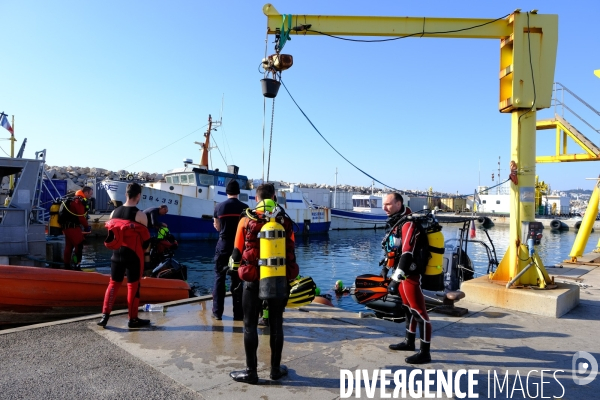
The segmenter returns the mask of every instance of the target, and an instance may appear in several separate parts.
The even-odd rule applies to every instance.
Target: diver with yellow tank
[[[230,376],[236,381],[254,384],[258,383],[257,366],[258,330],[257,331],[258,317],[264,300],[268,303],[270,334],[271,360],[270,379],[277,380],[288,374],[287,367],[280,364],[284,340],[283,327],[283,313],[290,296],[290,281],[298,288],[299,302],[308,300],[303,298],[309,292],[305,285],[300,285],[295,280],[299,272],[298,264],[296,264],[293,222],[286,214],[282,207],[275,203],[275,190],[272,184],[262,184],[256,190],[257,207],[253,210],[247,209],[240,220],[237,229],[233,252],[230,261],[230,268],[237,271],[240,278],[243,282],[242,306],[244,314],[244,346],[246,358],[246,370],[230,372]]]
[[[382,243],[386,256],[384,260],[381,275],[386,278],[389,270],[393,269],[392,279],[388,286],[388,292],[401,297],[406,320],[406,327],[405,340],[398,344],[392,344],[388,347],[392,350],[409,351],[415,351],[416,328],[419,327],[421,347],[418,352],[406,358],[405,362],[413,364],[423,364],[431,362],[430,345],[432,331],[421,286],[427,283],[432,290],[437,290],[434,286],[439,285],[443,288],[442,261],[444,249],[444,239],[438,224],[433,224],[426,228],[413,216],[410,208],[404,206],[402,196],[398,193],[391,193],[383,198],[383,208],[388,216],[386,235]]]

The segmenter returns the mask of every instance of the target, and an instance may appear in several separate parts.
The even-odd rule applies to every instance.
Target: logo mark
[[[598,373],[598,364],[596,360],[593,355],[587,352],[583,351],[578,351],[573,355],[572,360],[572,377],[575,384],[580,385],[586,385],[592,382],[596,377]],[[589,374],[586,377],[585,374]]]

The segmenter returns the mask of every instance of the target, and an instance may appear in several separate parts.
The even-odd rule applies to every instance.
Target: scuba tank
[[[425,229],[428,245],[429,258],[421,281],[423,289],[434,291],[444,290],[443,259],[443,255],[445,250],[443,233],[441,232],[442,228],[434,219]]]
[[[263,300],[272,299],[283,299],[289,297],[289,288],[287,280],[286,259],[286,246],[285,229],[275,218],[279,211],[278,207],[274,205],[272,214],[265,210],[264,216],[268,222],[265,223],[258,234],[260,251],[260,258],[258,262],[260,275],[259,286],[259,298]],[[267,201],[265,201],[265,208],[267,208]]]
[[[59,211],[61,206],[61,202],[56,202],[51,205],[50,209],[49,230],[49,235],[53,236],[57,236],[62,234],[61,226],[58,220],[59,218]]]

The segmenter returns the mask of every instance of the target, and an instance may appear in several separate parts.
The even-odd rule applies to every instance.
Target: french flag
[[[470,238],[475,238],[476,236],[476,229],[475,225],[474,220],[471,220],[470,226],[469,233]]]
[[[6,115],[3,115],[2,119],[0,121],[0,125],[6,129],[12,134],[10,135],[14,135],[14,133],[13,129],[7,119]]]

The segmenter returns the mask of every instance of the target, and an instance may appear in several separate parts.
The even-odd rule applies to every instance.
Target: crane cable
[[[298,104],[295,100],[286,86],[281,79],[281,83],[296,106],[303,115],[314,129],[329,146],[340,156],[347,162],[359,171],[368,177],[384,186],[393,190],[400,193],[407,193],[409,192],[399,190],[382,182],[366,172],[357,166],[349,160],[336,149],[321,133]]]
[[[267,175],[267,182],[269,181],[270,169],[271,154],[272,146],[273,129],[274,121],[275,100],[275,99],[276,98],[273,98],[272,105],[271,126],[270,130],[270,134],[269,149],[268,154]]]

